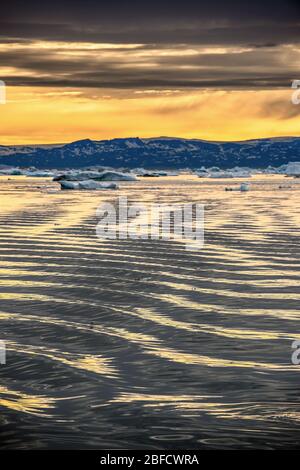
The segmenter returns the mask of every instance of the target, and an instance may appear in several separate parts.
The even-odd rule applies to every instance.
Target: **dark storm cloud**
[[[76,41],[122,42],[157,42],[204,44],[242,44],[249,42],[257,44],[278,42],[282,43],[293,42],[299,38],[299,7],[296,2],[290,0],[272,1],[253,1],[248,3],[241,1],[176,1],[133,1],[129,2],[112,0],[108,2],[87,0],[83,1],[48,1],[38,2],[30,0],[21,2],[13,0],[1,6],[0,30],[2,35],[25,38]]]
[[[246,3],[241,1],[185,2],[154,1],[150,2],[84,1],[63,2],[53,1],[36,2],[32,1],[20,2],[12,0],[1,7],[0,32],[0,64],[5,69],[14,68],[13,73],[7,72],[0,77],[13,85],[43,85],[127,88],[166,87],[286,87],[297,74],[295,66],[299,60],[296,46],[299,42],[300,9],[295,1],[265,1]],[[113,47],[93,51],[86,47],[83,43],[110,43]],[[37,46],[39,41],[49,41],[53,46],[43,49]],[[200,52],[206,48],[224,48],[220,53]],[[64,50],[57,48],[56,42],[70,43]],[[141,44],[134,49],[126,49],[125,44]],[[195,52],[190,54],[188,48],[194,48]]]
[[[226,26],[218,25],[206,25],[203,20],[190,19],[190,24],[184,24],[183,19],[164,24],[161,19],[152,26],[150,21],[143,20],[131,27],[115,23],[110,25],[104,24],[85,26],[62,24],[10,23],[0,22],[0,38],[5,37],[49,40],[56,41],[92,42],[133,43],[153,43],[154,41],[158,44],[173,43],[197,44],[205,46],[210,45],[244,45],[260,41],[255,47],[263,46],[275,40],[281,43],[292,43],[299,40],[300,27],[292,21],[288,24],[283,24],[270,22],[265,24],[249,25],[241,23],[230,23]]]

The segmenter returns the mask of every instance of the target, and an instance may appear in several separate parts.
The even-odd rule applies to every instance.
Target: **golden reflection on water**
[[[151,393],[150,371],[165,367],[174,382],[173,369],[181,372],[190,391],[201,375],[205,386],[205,371],[216,368],[215,376],[226,376],[227,371],[237,370],[234,377],[239,384],[239,368],[260,377],[270,375],[274,383],[281,387],[281,373],[294,371],[288,352],[284,356],[265,355],[266,348],[247,359],[245,347],[240,358],[238,348],[231,345],[250,345],[254,351],[256,344],[278,346],[300,337],[294,322],[300,318],[296,303],[300,299],[299,260],[286,238],[300,234],[300,180],[288,180],[291,188],[278,190],[284,178],[263,175],[252,177],[250,193],[226,192],[224,187],[240,184],[241,180],[214,181],[188,176],[139,181],[133,184],[120,183],[120,191],[95,192],[59,191],[59,185],[47,179],[0,178],[1,213],[0,218],[0,275],[0,298],[7,306],[0,313],[1,327],[8,332],[7,350],[17,352],[27,364],[27,357],[42,358],[44,362],[62,368],[65,374],[75,371],[87,380],[93,375],[107,377],[118,387],[114,397],[105,402],[105,406],[119,403],[127,406],[140,403],[146,407],[171,407],[181,413],[203,412],[218,418],[257,420],[287,419],[299,421],[299,412],[286,408],[294,403],[280,403],[266,411],[263,402],[225,403],[226,388],[223,395],[184,394],[179,389],[185,382],[178,380],[178,393]],[[133,243],[99,240],[95,234],[97,219],[94,210],[104,201],[115,203],[118,196],[127,196],[131,202],[198,202],[206,205],[206,242],[203,250],[187,255],[183,244],[165,241],[152,246],[150,242],[137,240]],[[12,391],[3,385],[0,389],[0,406],[27,413],[48,416],[47,412],[55,410],[56,400],[43,395]],[[121,368],[127,361],[131,367],[142,366],[148,374],[139,394],[126,369]],[[91,354],[83,354],[78,346],[75,354],[68,351],[63,337],[67,331],[94,349]],[[48,330],[57,333],[57,348],[40,342]],[[222,357],[223,350],[210,346],[213,340],[227,346],[226,357]],[[32,344],[26,344],[23,326],[27,333],[32,328]],[[134,350],[132,363],[122,351]],[[125,392],[121,387],[125,374],[128,384]],[[272,249],[274,240],[280,248],[279,253]],[[91,326],[89,314],[96,316]],[[102,353],[108,343],[112,348]],[[118,357],[118,349],[123,344]]]
[[[40,347],[28,345],[23,345],[8,341],[6,343],[6,349],[9,351],[14,351],[35,356],[40,356],[76,369],[80,369],[98,374],[102,374],[108,377],[116,377],[118,373],[117,369],[112,365],[112,361],[110,358],[106,358],[99,356],[87,354],[86,355],[74,353],[61,352],[60,350],[52,349],[48,349],[45,347]]]
[[[3,312],[0,312],[0,320],[12,319],[18,322],[26,321],[29,322],[39,322],[37,323],[61,326],[76,330],[88,331],[91,334],[103,334],[109,336],[115,336],[129,341],[134,343],[147,345],[152,343],[156,344],[160,341],[153,336],[138,332],[131,332],[124,328],[109,327],[105,327],[101,325],[75,322],[73,321],[69,321],[51,317],[44,316],[28,315]]]
[[[200,365],[210,367],[215,367],[224,368],[228,367],[245,368],[279,371],[286,370],[292,370],[293,366],[289,364],[277,364],[261,362],[237,360],[232,360],[201,355],[179,351],[171,348],[162,347],[155,349],[149,347],[149,354],[152,354],[164,359],[174,362],[191,365]]]
[[[248,339],[263,339],[274,340],[281,337],[296,338],[294,331],[288,334],[269,330],[268,331],[251,329],[239,329],[224,327],[220,327],[208,324],[184,322],[176,320],[174,320],[166,315],[157,313],[150,309],[142,308],[137,308],[138,316],[162,325],[174,327],[173,328],[196,332],[203,332],[230,338]],[[300,334],[298,336],[300,339]]]
[[[291,365],[238,360],[229,360],[207,356],[183,352],[167,347],[157,338],[148,336],[141,333],[133,333],[121,328],[106,328],[95,325],[92,330],[90,325],[43,317],[41,319],[35,316],[29,315],[27,316],[14,314],[0,313],[0,321],[10,318],[20,321],[36,321],[42,323],[54,324],[81,330],[90,331],[94,334],[98,333],[117,336],[138,344],[143,347],[145,353],[153,355],[169,361],[193,365],[204,365],[210,367],[234,367],[260,369],[283,370],[292,369]],[[7,344],[8,349],[34,355],[40,355],[48,358],[76,368],[83,369],[113,377],[118,375],[117,370],[111,364],[111,359],[92,356],[75,355],[73,360],[71,353],[61,353],[55,350],[48,350],[42,347],[35,347],[18,345],[11,342]],[[244,337],[233,330],[232,337],[244,338],[249,336],[249,339],[277,339],[276,334],[258,333],[245,332]],[[229,332],[221,328],[216,328],[219,335],[230,337]],[[215,333],[214,327],[208,327],[211,331]],[[286,335],[279,333],[278,337]],[[298,334],[294,337],[300,337]]]
[[[5,387],[0,385],[0,405],[9,409],[25,413],[40,415],[46,417],[50,417],[51,415],[47,413],[47,410],[54,409],[56,399],[45,396],[39,395],[29,395],[25,393],[17,391],[10,390]]]
[[[218,419],[256,421],[267,421],[276,419],[277,422],[287,419],[293,421],[299,421],[300,417],[300,412],[292,412],[288,411],[288,407],[292,405],[297,405],[297,403],[275,402],[273,410],[267,407],[271,404],[253,401],[251,402],[244,402],[226,403],[222,402],[223,396],[219,395],[169,395],[134,393],[122,393],[110,401],[110,403],[128,404],[129,403],[142,403],[145,408],[167,408],[175,411],[179,411],[183,416],[189,417],[194,416],[199,419],[199,413],[217,417]]]

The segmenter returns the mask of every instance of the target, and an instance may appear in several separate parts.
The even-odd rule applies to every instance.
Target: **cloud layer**
[[[132,136],[147,137],[165,135],[223,140],[289,135],[299,135],[299,107],[291,103],[291,81],[300,78],[300,8],[297,2],[289,0],[262,0],[249,2],[217,0],[205,1],[178,0],[126,1],[77,0],[25,1],[11,0],[0,6],[0,78],[7,83],[7,104],[1,107],[1,144],[63,142],[89,137],[95,139]]]
[[[130,89],[145,88],[254,88],[287,87],[292,79],[296,78],[299,67],[300,7],[293,1],[272,2],[268,1],[252,2],[247,5],[243,2],[232,1],[194,2],[188,0],[184,2],[118,2],[113,0],[107,4],[98,1],[48,2],[38,3],[33,1],[23,2],[13,0],[2,7],[0,23],[0,76],[11,85],[90,87]]]

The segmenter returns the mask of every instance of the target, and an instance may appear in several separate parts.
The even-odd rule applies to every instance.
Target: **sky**
[[[108,1],[95,0],[77,1],[11,1],[1,6],[0,27],[0,79],[6,83],[7,103],[0,106],[0,144],[59,143],[88,138],[97,140],[118,137],[151,137],[163,135],[214,140],[238,140],[289,135],[300,136],[300,106],[291,103],[292,81],[300,78],[300,7],[296,1],[205,1]]]

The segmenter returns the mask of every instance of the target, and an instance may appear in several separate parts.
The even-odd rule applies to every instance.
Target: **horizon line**
[[[253,138],[249,139],[233,140],[215,140],[199,138],[194,138],[166,136],[147,137],[133,136],[122,137],[118,137],[99,139],[86,138],[57,143],[57,142],[40,143],[14,144],[0,144],[1,147],[18,147],[33,146],[37,147],[54,146],[62,146],[78,142],[86,141],[97,142],[120,140],[136,139],[145,140],[156,140],[160,139],[179,140],[199,141],[215,143],[236,143],[249,142],[259,140],[266,140],[295,139],[300,138],[300,134],[299,136],[284,135],[285,136],[261,137]]]

